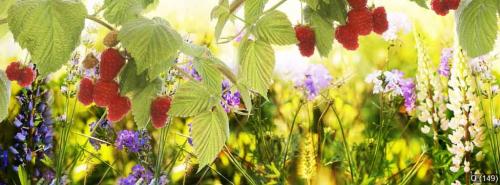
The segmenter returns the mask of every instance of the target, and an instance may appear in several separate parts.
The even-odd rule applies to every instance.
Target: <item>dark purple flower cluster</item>
[[[121,185],[134,185],[140,182],[139,184],[150,184],[154,177],[152,171],[138,164],[132,168],[132,172],[126,177],[122,178],[119,179],[118,184]],[[158,183],[159,184],[163,185],[167,183],[167,181],[166,176],[161,176]]]
[[[150,139],[151,139],[149,135],[148,135],[146,131],[137,131],[123,130],[119,132],[117,137],[115,141],[115,145],[117,149],[122,150],[126,148],[128,151],[136,153],[142,151],[146,151],[151,147],[149,143]]]
[[[230,89],[230,84],[228,80],[224,80],[222,83],[222,92],[223,90],[222,98],[225,100],[220,102],[226,112],[230,112],[230,109],[233,107],[239,107],[241,102],[241,96],[239,92],[237,91],[234,92],[236,93],[232,93]]]
[[[42,162],[45,158],[53,155],[53,128],[52,114],[48,104],[49,92],[44,90],[39,86],[35,85],[30,89],[24,89],[16,98],[20,105],[20,109],[18,114],[15,118],[13,122],[17,132],[14,134],[13,143],[8,149],[12,157],[12,167],[16,172],[20,165],[34,165],[34,177],[42,177],[46,170],[43,170],[45,165]],[[5,151],[2,156],[3,163],[8,163]]]
[[[99,122],[94,122],[90,124],[90,130],[92,138],[89,139],[89,141],[94,148],[96,150],[100,150],[101,146],[104,143],[101,141],[107,141],[111,138],[115,137],[113,130],[111,127],[111,122],[106,119],[102,120],[97,121]],[[95,138],[97,139],[92,139]]]

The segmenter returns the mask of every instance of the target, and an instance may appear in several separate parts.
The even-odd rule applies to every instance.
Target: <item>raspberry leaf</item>
[[[316,10],[317,10],[319,3],[320,0],[302,0],[302,2],[305,2],[311,9]]]
[[[174,96],[171,108],[168,114],[172,116],[181,117],[186,117],[193,116],[205,111],[209,110],[218,103],[219,103],[221,95],[214,91],[210,88],[206,87],[203,83],[195,81],[190,81],[181,85]]]
[[[237,83],[239,84],[236,84],[238,91],[240,92],[241,98],[243,101],[247,111],[249,114],[247,115],[250,115],[251,112],[253,107],[249,89],[246,85],[242,83]]]
[[[497,21],[495,0],[479,0],[467,1],[463,0],[457,12],[457,28],[460,46],[466,50],[468,57],[475,57],[486,54],[492,50],[494,45],[497,33]]]
[[[11,5],[15,3],[15,0],[0,0],[0,4],[3,6],[0,6],[0,17],[2,17],[2,18],[7,16],[7,11]],[[8,25],[6,24],[0,24],[0,38],[1,38],[9,31],[8,29]]]
[[[206,86],[206,87],[210,88],[212,92],[215,92],[215,94],[222,94],[222,90],[221,85],[223,80],[223,76],[222,75],[216,67],[214,62],[210,61],[210,60],[199,59],[194,61],[193,65],[196,70],[200,75],[202,77],[202,81]]]
[[[159,94],[161,90],[163,85],[163,81],[159,79],[157,79],[153,81],[149,83],[148,83],[146,87],[133,96],[132,101],[132,113],[134,117],[134,119],[139,129],[143,129],[146,128],[147,124],[149,121],[151,113],[150,109],[153,99]]]
[[[194,117],[192,124],[192,138],[194,150],[198,160],[199,164],[198,172],[211,163],[212,163],[223,148],[225,143],[229,137],[229,124],[227,115],[221,106],[218,104],[214,110],[209,110],[205,111],[198,115]]]
[[[332,23],[325,20],[320,16],[312,11],[311,15],[310,20],[311,27],[312,26],[315,33],[316,45],[316,47],[322,57],[327,57],[330,52],[332,48],[333,40],[333,35],[334,31],[333,28]]]
[[[147,83],[143,83],[146,81],[146,76],[145,72],[141,73],[142,74],[137,74],[137,69],[136,62],[133,60],[129,60],[120,74],[120,92],[123,96],[129,93],[136,93],[136,92],[141,90],[145,87],[146,87]]]
[[[255,26],[254,34],[255,34],[257,38],[268,42],[272,44],[281,45],[287,45],[294,44],[298,42],[295,36],[295,33],[291,23],[288,19],[286,15],[282,12],[274,10],[265,14],[265,15],[258,20]]]
[[[165,62],[165,60],[176,56],[179,49],[180,49],[182,42],[181,36],[172,28],[168,22],[160,18],[147,19],[145,18],[139,18],[126,23],[120,31],[118,37],[122,44],[137,62],[138,74],[148,69],[157,67],[163,65],[162,62],[167,65],[163,68],[169,68],[171,64],[170,62]]]
[[[245,21],[250,24],[255,22],[262,14],[264,9],[264,7],[268,0],[247,0],[244,5],[244,9]]]
[[[57,70],[70,59],[71,54],[79,43],[81,33],[84,27],[84,21],[87,14],[85,6],[79,1],[45,0],[28,0],[24,1],[18,1],[8,10],[8,25],[14,36],[15,40],[19,43],[22,48],[26,48],[30,53],[33,60],[42,76],[46,75]]]
[[[144,3],[139,0],[106,0],[104,4],[105,9],[103,15],[106,20],[111,23],[114,24],[120,25],[130,20],[138,18],[142,12],[144,8]]]
[[[0,71],[0,121],[1,121],[7,117],[8,113],[8,108],[10,97],[10,82],[7,78],[6,73],[5,75],[4,71]]]
[[[218,5],[212,9],[211,14],[211,19],[217,19],[217,21],[214,32],[216,41],[219,40],[220,37],[223,29],[230,16],[230,12],[229,1],[227,0],[220,0],[219,5]]]
[[[275,58],[274,51],[270,44],[259,40],[255,41],[247,40],[242,43],[239,49],[239,70],[238,74],[241,81],[241,83],[245,84],[249,89],[258,93],[264,97],[267,97],[267,90],[271,83],[272,79],[272,75],[275,65]]]

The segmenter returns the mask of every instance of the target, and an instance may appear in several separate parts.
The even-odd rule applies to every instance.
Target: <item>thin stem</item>
[[[245,0],[236,0],[232,2],[229,9],[230,9],[229,12],[231,14],[235,11],[243,4]]]
[[[296,121],[296,119],[301,109],[304,104],[305,103],[301,102],[295,113],[292,123],[290,131],[288,137],[284,152],[284,156],[282,165],[282,169],[286,168],[285,167],[286,161],[288,150],[291,140],[292,135]]]
[[[166,139],[168,135],[170,128],[171,123],[167,123],[167,127],[165,128],[166,127],[161,128],[160,133],[159,140],[160,138],[159,145],[159,151],[156,162],[154,174],[155,184],[159,184],[159,180],[161,168],[161,164],[162,164],[165,153],[165,145]]]
[[[3,18],[5,19],[0,19],[0,25],[8,23],[7,18]]]
[[[343,143],[348,160],[351,176],[351,178],[354,184],[354,177],[355,179],[354,172],[352,162],[352,160],[350,156],[350,152],[348,146],[347,141],[345,137],[344,128],[343,130],[342,122],[337,112],[335,107],[330,104],[329,107],[330,108],[332,109],[334,113],[340,128],[342,137],[343,139]]]
[[[113,31],[117,30],[111,25],[104,21],[100,19],[95,16],[91,15],[87,15],[86,18],[87,19],[88,19],[100,24],[105,27],[112,31]]]

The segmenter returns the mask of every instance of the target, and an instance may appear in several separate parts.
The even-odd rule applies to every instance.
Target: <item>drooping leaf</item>
[[[106,0],[104,4],[105,9],[103,15],[106,20],[111,23],[114,24],[120,25],[130,20],[138,18],[143,10],[147,2],[146,2],[142,0]]]
[[[7,11],[10,7],[12,5],[15,3],[15,0],[0,0],[0,19],[1,19],[7,16]],[[1,38],[9,31],[8,26],[7,24],[0,24],[0,38]]]
[[[229,1],[227,0],[220,0],[218,5],[215,7],[214,8],[211,13],[211,18],[213,19],[217,19],[216,27],[214,32],[216,41],[219,40],[220,37],[223,29],[230,16],[229,3]]]
[[[426,2],[426,0],[410,0],[414,2],[423,8],[427,8],[426,9],[428,8]]]
[[[267,13],[257,21],[254,32],[256,37],[261,40],[266,41],[272,44],[282,45],[286,45],[293,44],[297,43],[297,39],[295,35],[295,32],[290,21],[288,19],[286,15],[282,12],[275,10]]]
[[[251,112],[253,108],[252,102],[250,94],[250,91],[248,87],[246,87],[246,85],[242,83],[237,83],[239,84],[236,84],[238,90],[241,96],[241,100],[242,99],[248,113],[252,113]]]
[[[146,78],[146,73],[144,72],[140,74],[137,73],[137,69],[136,62],[133,60],[129,60],[122,71],[120,73],[120,92],[123,96],[130,93],[134,93],[143,89],[147,84],[146,82],[145,84]]]
[[[310,22],[315,34],[316,46],[320,55],[323,57],[327,57],[330,52],[332,48],[333,42],[333,32],[334,32],[333,28],[332,23],[325,20],[320,16],[317,14],[313,12],[310,18]]]
[[[87,14],[85,6],[80,1],[58,0],[28,0],[24,1],[18,1],[8,10],[8,25],[16,40],[22,48],[26,48],[30,53],[33,61],[36,65],[41,75],[44,76],[59,69],[64,64],[69,60],[73,51],[79,43],[81,33],[84,27],[84,21]]]
[[[223,148],[225,143],[229,137],[229,125],[228,118],[226,113],[220,105],[217,105],[214,110],[209,110],[205,111],[198,115],[194,117],[192,124],[192,137],[194,150],[198,160],[199,164],[198,172],[204,167],[212,163]]]
[[[193,116],[205,111],[209,110],[219,102],[221,95],[214,92],[209,88],[201,82],[193,81],[188,81],[180,86],[174,96],[170,111],[168,113],[169,115],[179,117],[186,117]]]
[[[246,0],[244,6],[245,21],[248,23],[252,23],[256,21],[262,14],[266,3],[267,3],[268,0]]]
[[[0,121],[4,120],[8,115],[8,109],[10,97],[10,82],[7,78],[6,74],[2,71],[0,71]]]
[[[163,81],[159,79],[157,79],[153,81],[148,83],[147,86],[135,95],[133,96],[132,101],[132,113],[134,117],[135,122],[137,125],[139,129],[141,129],[146,128],[147,124],[149,121],[151,113],[151,103],[155,97],[159,94],[163,85]]]
[[[216,93],[217,94],[222,94],[222,90],[221,85],[223,80],[223,76],[222,75],[216,67],[214,63],[210,60],[198,59],[193,62],[194,67],[198,73],[202,77],[202,81],[206,86],[206,87],[211,89],[211,91]]]
[[[470,1],[463,0],[457,12],[457,29],[460,45],[466,52],[469,57],[476,57],[490,52],[493,48],[498,30],[495,0],[468,0]]]
[[[142,72],[149,68],[156,67],[167,60],[177,55],[177,53],[182,43],[182,37],[173,29],[172,29],[168,22],[160,18],[147,19],[143,18],[139,18],[128,22],[124,24],[118,35],[118,37],[122,44],[137,62],[138,73]]]
[[[238,74],[241,81],[241,83],[245,84],[249,89],[254,91],[258,93],[264,97],[267,97],[267,90],[271,83],[272,79],[272,74],[274,69],[275,63],[275,58],[274,51],[271,46],[267,43],[259,40],[255,41],[248,40],[243,42],[239,49],[239,70]]]
[[[149,69],[147,69],[148,78],[150,81],[155,79],[159,77],[162,74],[169,71],[168,70],[173,66],[177,57],[177,55],[175,55],[168,58],[162,62],[153,64]]]

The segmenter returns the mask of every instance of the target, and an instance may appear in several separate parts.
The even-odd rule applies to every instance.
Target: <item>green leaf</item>
[[[195,57],[201,57],[209,54],[209,52],[208,48],[204,46],[200,46],[192,44],[188,42],[183,42],[182,46],[180,49],[181,52],[188,55]]]
[[[268,0],[246,0],[244,5],[244,9],[245,21],[250,24],[255,22],[262,14],[266,3],[267,3]]]
[[[8,21],[9,27],[13,34],[15,39],[22,48],[27,48],[41,75],[46,75],[57,70],[69,60],[73,51],[79,43],[81,33],[84,27],[84,21],[87,14],[85,6],[80,1],[58,0],[28,0],[24,1],[18,1],[8,10]]]
[[[323,57],[327,57],[330,52],[332,48],[333,42],[333,27],[331,23],[326,21],[322,17],[315,13],[312,13],[310,18],[310,22],[313,29],[315,33],[316,47],[318,50],[319,54]]]
[[[312,9],[315,10],[318,8],[319,0],[301,0],[304,2]]]
[[[226,113],[220,105],[216,105],[216,109],[212,110],[205,111],[198,115],[194,117],[192,124],[192,136],[194,151],[197,157],[199,163],[199,167],[198,172],[204,167],[212,163],[223,148],[226,142],[229,137],[229,125],[228,118]]]
[[[159,79],[157,79],[147,84],[147,85],[144,89],[137,93],[132,99],[132,113],[134,117],[134,119],[139,129],[143,129],[146,128],[148,121],[149,123],[150,116],[151,110],[150,112],[151,103],[156,96],[160,93],[163,85],[163,81]]]
[[[109,22],[113,24],[121,25],[126,22],[133,19],[139,18],[142,11],[147,3],[148,2],[144,2],[141,0],[106,0],[104,4],[105,9],[103,15],[105,19]]]
[[[26,171],[23,166],[19,166],[18,169],[18,174],[19,180],[21,185],[29,185],[32,183],[30,183],[28,175]]]
[[[172,29],[168,22],[160,18],[147,19],[145,18],[139,18],[126,23],[120,31],[118,37],[122,44],[137,62],[138,73],[142,72],[153,67],[157,67],[160,63],[177,55],[177,53],[182,43],[182,37],[173,29]]]
[[[223,79],[223,77],[213,62],[209,60],[199,59],[193,62],[194,67],[198,73],[202,78],[202,83],[203,83],[213,92],[217,94],[222,94],[222,90],[221,86]]]
[[[7,16],[7,11],[10,7],[12,5],[15,3],[15,0],[0,0],[0,5],[3,5],[1,6],[0,7],[0,19],[1,19]],[[5,34],[9,32],[8,25],[6,24],[0,24],[0,38],[2,38]]]
[[[148,78],[149,80],[153,80],[157,78],[162,74],[168,71],[174,64],[177,57],[177,55],[174,55],[162,62],[151,65],[151,66],[148,70],[147,68],[148,74]]]
[[[7,78],[6,74],[2,71],[0,71],[0,121],[4,120],[8,115],[8,111],[10,96],[10,82]]]
[[[216,41],[219,40],[220,37],[223,29],[230,16],[229,5],[229,1],[227,0],[220,0],[218,5],[215,7],[214,8],[211,13],[211,18],[213,19],[217,19],[217,21],[214,33],[215,35]]]
[[[259,40],[255,41],[248,40],[243,42],[239,49],[239,70],[238,74],[241,81],[241,83],[245,84],[247,87],[263,96],[263,97],[267,97],[267,90],[271,83],[272,79],[272,74],[274,69],[275,63],[275,58],[274,51],[269,44]]]
[[[214,106],[219,103],[221,94],[216,94],[216,92],[213,92],[203,84],[201,82],[193,81],[188,81],[180,86],[174,96],[170,111],[167,114],[178,117],[186,117],[193,116],[205,111],[210,110]]]
[[[348,8],[346,0],[322,0],[324,1],[319,1],[318,8],[315,9],[310,7],[306,7],[304,12],[304,16],[307,22],[310,22],[311,16],[313,14],[317,14],[327,22],[331,23],[334,21],[338,22],[340,25],[344,25],[346,22],[347,12]]]
[[[145,84],[146,79],[146,75],[145,72],[144,72],[140,74],[137,73],[137,69],[136,62],[133,60],[129,60],[122,71],[120,73],[120,92],[123,96],[129,93],[134,93],[138,91],[143,89],[147,84],[146,82]]]
[[[232,71],[224,62],[219,59],[215,57],[212,56],[208,58],[219,71],[221,73],[228,79],[233,83],[237,81],[237,77],[236,76]]]
[[[468,56],[473,58],[490,52],[493,48],[498,30],[496,9],[495,0],[472,0],[467,1],[462,1],[462,2],[457,13],[458,20],[457,21],[457,29],[460,46],[466,51]]]
[[[294,30],[291,23],[288,19],[286,15],[282,12],[274,10],[265,14],[261,19],[257,21],[254,31],[255,36],[259,39],[268,42],[272,44],[283,45],[295,44],[297,41]]]
[[[410,0],[414,2],[423,8],[427,8],[426,9],[428,8],[426,2],[426,0]]]

